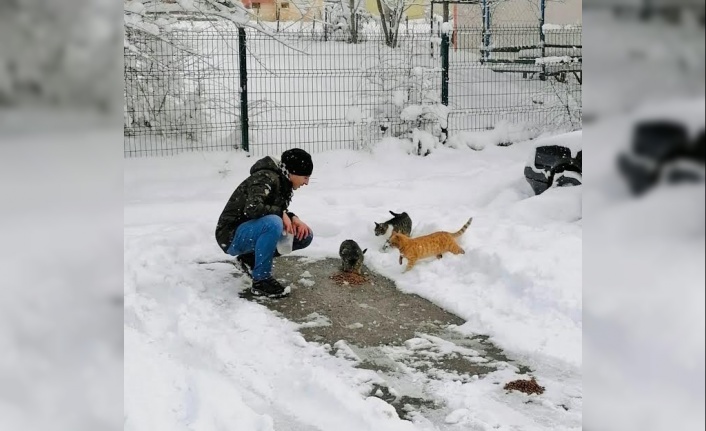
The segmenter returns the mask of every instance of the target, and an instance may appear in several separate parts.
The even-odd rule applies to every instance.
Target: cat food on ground
[[[512,381],[508,383],[504,386],[504,389],[509,390],[516,390],[528,394],[542,394],[546,388],[538,385],[534,377],[532,377],[531,380],[518,380]]]
[[[362,275],[351,272],[339,272],[329,277],[338,285],[346,285],[344,284],[353,285],[359,285],[367,282],[367,279]]]

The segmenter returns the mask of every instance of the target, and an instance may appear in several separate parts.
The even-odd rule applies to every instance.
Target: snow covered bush
[[[357,121],[360,125],[372,129],[363,135],[368,141],[377,131],[379,136],[387,136],[412,140],[420,155],[428,154],[429,149],[444,141],[449,111],[447,107],[440,104],[439,99],[438,77],[440,73],[437,65],[425,56],[414,55],[414,41],[410,41],[404,48],[400,47],[394,50],[385,46],[379,49],[376,57],[371,60],[371,66],[365,70],[362,95],[358,104],[360,108],[356,113]],[[403,48],[408,52],[397,52]],[[432,139],[437,143],[432,145]]]
[[[126,135],[134,134],[137,129],[144,128],[173,133],[183,133],[192,138],[193,130],[208,127],[210,123],[208,111],[209,100],[204,97],[203,75],[209,72],[199,67],[193,73],[189,70],[194,61],[194,51],[189,47],[179,42],[172,32],[162,31],[151,33],[141,28],[148,27],[148,23],[143,23],[140,29],[126,27],[124,131]]]
[[[124,0],[125,93],[124,98],[124,135],[136,134],[140,129],[162,134],[180,134],[191,140],[196,140],[196,134],[209,129],[217,112],[225,112],[233,119],[233,128],[239,128],[239,106],[232,96],[232,90],[223,87],[223,83],[211,78],[219,69],[218,61],[212,61],[210,49],[199,46],[198,39],[193,33],[177,28],[175,17],[159,12],[178,10],[212,20],[214,37],[223,39],[215,25],[230,25],[231,29],[223,34],[233,34],[233,25],[247,25],[244,6],[226,1],[206,0],[180,0],[170,3]]]

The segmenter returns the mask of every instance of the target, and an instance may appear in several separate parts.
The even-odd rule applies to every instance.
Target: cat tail
[[[472,216],[460,230],[452,234],[453,237],[456,238],[462,235],[467,229],[470,226],[473,219],[473,217]]]
[[[365,254],[367,252],[367,248],[363,250],[362,254]]]
[[[399,216],[402,214],[400,213],[396,213],[390,210],[389,213],[395,217]]]

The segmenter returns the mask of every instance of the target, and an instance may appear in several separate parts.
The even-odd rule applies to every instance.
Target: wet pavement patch
[[[464,324],[463,320],[416,295],[404,294],[397,289],[392,281],[364,268],[363,273],[368,282],[358,285],[340,285],[329,277],[339,272],[340,259],[328,259],[311,262],[294,258],[279,258],[275,264],[274,275],[278,278],[294,284],[291,296],[285,300],[273,301],[267,304],[268,308],[278,311],[291,320],[304,324],[300,331],[309,340],[333,345],[341,339],[360,347],[399,344],[415,336],[416,331],[433,332],[436,328]]]
[[[393,281],[363,267],[364,284],[338,284],[341,260],[330,258],[319,260],[289,256],[275,258],[274,276],[284,284],[291,284],[292,290],[290,297],[275,300],[252,296],[246,290],[240,296],[258,302],[288,319],[300,324],[299,330],[308,341],[330,346],[330,353],[356,361],[358,367],[376,371],[390,386],[375,385],[369,395],[379,397],[392,405],[403,419],[411,411],[433,410],[442,407],[438,401],[427,395],[424,386],[406,394],[392,388],[409,378],[410,372],[424,373],[426,380],[453,380],[463,382],[473,381],[500,368],[513,367],[519,373],[526,373],[530,369],[513,363],[483,335],[467,336],[453,328],[464,324],[464,320],[417,295],[404,293],[397,289]],[[237,269],[236,276],[243,276]]]

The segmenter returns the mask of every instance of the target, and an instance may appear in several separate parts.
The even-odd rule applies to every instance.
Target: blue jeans
[[[283,220],[279,216],[273,215],[268,215],[257,219],[248,221],[242,224],[237,228],[232,241],[226,252],[230,255],[235,256],[254,252],[255,256],[255,266],[252,270],[253,281],[257,281],[265,279],[271,276],[274,253],[276,249],[276,245],[284,229]],[[300,240],[295,237],[293,243],[293,250],[297,250],[305,248],[312,242],[313,234],[311,234]]]

